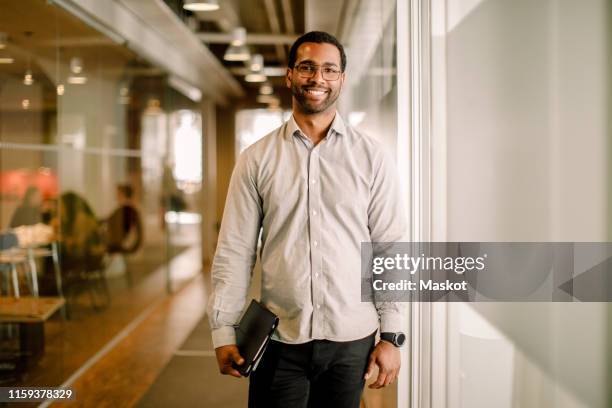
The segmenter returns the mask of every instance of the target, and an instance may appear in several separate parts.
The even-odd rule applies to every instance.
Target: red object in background
[[[36,170],[21,169],[17,170],[11,170],[0,172],[0,194],[3,196],[15,196],[21,198],[25,193],[28,187],[33,186],[37,187],[41,192],[43,199],[56,198],[58,193],[58,182],[57,175],[47,168],[43,168]]]

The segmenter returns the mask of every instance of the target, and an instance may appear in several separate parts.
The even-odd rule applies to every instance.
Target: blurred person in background
[[[34,225],[42,222],[42,195],[39,189],[34,186],[29,186],[24,195],[21,203],[14,212],[10,222],[10,227],[13,228],[24,225],[27,226]]]
[[[93,211],[87,201],[75,192],[65,192],[60,196],[59,205],[59,215],[54,221],[54,225],[58,230],[61,242],[61,259],[63,267],[69,269],[80,269],[90,266],[96,267],[101,264],[106,250],[98,221]]]
[[[117,196],[118,206],[107,219],[103,220],[105,230],[107,251],[110,253],[133,253],[139,248],[142,242],[143,232],[141,217],[133,202],[133,188],[128,184],[121,184],[117,186]]]

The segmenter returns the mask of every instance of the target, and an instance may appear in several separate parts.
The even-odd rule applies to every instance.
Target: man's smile
[[[308,96],[314,97],[317,99],[324,96],[329,92],[327,89],[317,88],[303,88],[303,93]]]

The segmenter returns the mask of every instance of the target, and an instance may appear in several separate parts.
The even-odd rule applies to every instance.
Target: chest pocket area
[[[286,216],[296,212],[300,205],[301,201],[306,200],[307,193],[304,188],[305,182],[302,176],[296,172],[285,172],[283,173],[277,172],[264,181],[261,189],[262,193],[263,208],[265,216]]]
[[[337,166],[331,174],[333,175],[323,180],[321,185],[322,189],[321,194],[322,199],[327,207],[342,213],[350,212],[359,215],[367,214],[367,208],[369,200],[369,184],[357,174],[351,174],[349,168]]]

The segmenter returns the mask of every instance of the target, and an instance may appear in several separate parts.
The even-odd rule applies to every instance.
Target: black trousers
[[[322,408],[326,407],[343,408],[359,408],[360,399],[365,382],[364,377],[369,355],[374,347],[375,333],[365,338],[347,342],[336,342],[325,340],[317,340],[302,344],[292,345],[274,341],[270,342],[255,372],[251,373],[249,391],[249,408]]]

